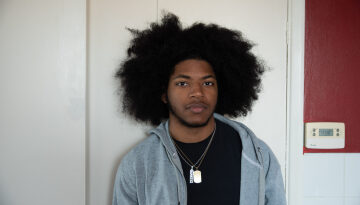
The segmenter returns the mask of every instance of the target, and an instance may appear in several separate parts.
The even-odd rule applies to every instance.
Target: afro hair
[[[120,82],[120,89],[122,92],[122,98],[123,112],[133,116],[136,120],[156,125],[169,117],[169,113],[168,106],[161,100],[161,96],[166,93],[170,75],[173,73],[175,65],[184,60],[189,59],[199,59],[207,61],[214,70],[218,84],[218,99],[215,112],[232,117],[245,116],[251,109],[253,102],[257,100],[261,85],[261,76],[265,69],[260,62],[250,51],[253,46],[249,41],[243,38],[241,32],[225,28],[215,24],[211,24],[195,23],[187,28],[183,28],[177,16],[169,13],[164,15],[160,23],[151,23],[149,28],[141,31],[133,29],[128,30],[134,35],[127,50],[127,56],[117,71],[115,76]]]

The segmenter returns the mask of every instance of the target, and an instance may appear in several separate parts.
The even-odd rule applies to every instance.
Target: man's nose
[[[204,93],[203,92],[203,88],[201,84],[194,84],[191,86],[190,93],[190,97],[203,97]]]

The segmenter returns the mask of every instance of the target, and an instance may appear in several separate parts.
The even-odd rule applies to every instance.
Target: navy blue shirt
[[[240,198],[240,181],[241,159],[242,146],[240,136],[233,128],[228,125],[216,120],[216,131],[211,145],[199,169],[201,171],[202,179],[202,183],[190,183],[189,177],[191,167],[181,159],[185,180],[187,183],[188,205],[216,205],[222,204],[231,205],[238,205]],[[194,164],[198,160],[206,148],[210,140],[211,136],[202,141],[197,143],[183,143],[175,140],[176,143],[181,149],[191,160]]]

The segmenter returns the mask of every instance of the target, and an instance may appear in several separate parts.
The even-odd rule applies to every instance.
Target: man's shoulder
[[[126,153],[122,160],[123,161],[130,161],[139,160],[147,156],[151,153],[156,149],[158,148],[161,143],[160,139],[155,134],[151,134],[137,144],[132,148],[130,150],[128,153]]]
[[[124,156],[121,161],[119,166],[119,170],[124,169],[128,171],[131,170],[154,166],[153,161],[163,157],[166,155],[165,147],[163,142],[166,135],[166,123],[162,123],[157,127],[152,129],[148,132],[148,136],[141,141],[132,148]]]
[[[258,151],[260,152],[263,157],[264,163],[266,165],[272,160],[276,163],[278,163],[276,158],[273,152],[269,146],[261,139],[256,136],[252,130],[242,123],[228,118],[218,114],[215,114],[216,119],[217,119],[223,122],[228,125],[229,125],[239,133],[243,142],[243,146],[244,145],[248,147],[244,148],[250,152],[246,152],[251,158],[255,159],[256,157],[255,155],[256,151],[254,152],[251,151],[252,147]],[[250,154],[248,153],[253,153],[254,155]]]

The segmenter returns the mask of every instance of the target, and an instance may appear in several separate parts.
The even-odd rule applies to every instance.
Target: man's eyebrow
[[[172,79],[184,78],[187,79],[191,79],[191,77],[186,75],[181,74],[179,75],[178,75]]]
[[[183,78],[187,79],[191,79],[191,77],[187,75],[181,74],[173,78],[174,79]],[[205,79],[212,78],[216,79],[215,76],[210,74],[211,75],[207,75],[201,78],[201,79]]]
[[[210,74],[211,75],[208,75],[201,78],[204,79],[212,78],[216,79],[216,77],[215,76]]]

